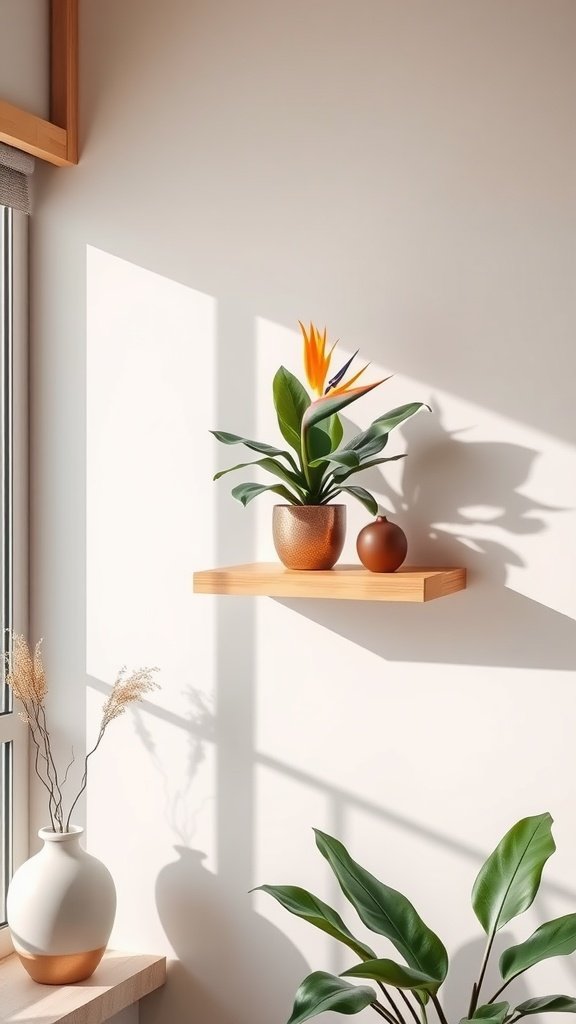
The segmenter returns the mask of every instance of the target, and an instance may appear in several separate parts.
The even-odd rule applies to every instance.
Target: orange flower
[[[326,329],[321,333],[311,321],[309,330],[307,332],[303,324],[299,320],[299,325],[303,336],[304,344],[304,363],[306,376],[311,389],[320,397],[330,392],[334,395],[345,394],[358,379],[365,370],[369,364],[365,366],[348,381],[343,384],[341,382],[346,372],[357,354],[357,351],[345,364],[328,382],[326,387],[326,380],[330,366],[332,354],[337,344],[337,340],[326,353],[327,334]]]
[[[300,321],[299,323],[304,342],[304,363],[307,380],[312,390],[319,396],[323,394],[330,363],[332,352],[336,343],[332,347],[327,354],[326,349],[327,333],[325,328],[322,335],[312,322],[308,332]]]

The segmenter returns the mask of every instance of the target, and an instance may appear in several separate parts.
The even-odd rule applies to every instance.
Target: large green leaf
[[[269,456],[283,456],[290,462],[294,469],[298,468],[291,453],[273,446],[263,443],[245,438],[238,435],[222,431],[210,431],[217,440],[226,445],[231,445],[242,444],[251,450]]]
[[[306,481],[302,474],[291,471],[275,459],[266,457],[262,459],[236,465],[223,470],[214,475],[214,482],[231,472],[251,466],[258,466],[271,474],[276,476],[292,486],[304,491],[307,487]]]
[[[376,515],[378,511],[378,503],[374,497],[369,492],[363,488],[358,486],[341,486],[338,484],[338,490],[341,492],[348,493],[361,503],[372,515]]]
[[[307,432],[306,451],[312,483],[317,489],[328,468],[328,457],[340,444],[343,434],[343,429],[339,416],[332,416],[326,423],[315,425]]]
[[[339,394],[329,393],[313,401],[305,412],[302,424],[303,430],[307,430],[314,425],[336,414],[352,403],[384,382],[381,380],[368,385],[359,386]]]
[[[332,1011],[348,1015],[358,1013],[376,1000],[376,993],[368,986],[354,986],[335,976],[325,972],[319,971],[311,974],[302,982],[296,994],[294,1005],[288,1024],[299,1024],[325,1011]]]
[[[315,830],[317,846],[330,865],[345,895],[354,906],[365,925],[372,930],[389,938],[411,968],[441,983],[446,976],[448,968],[448,958],[446,950],[438,936],[427,927],[406,897],[383,883],[353,860],[342,843],[319,830]]]
[[[335,451],[342,442],[344,431],[342,421],[338,415],[334,415],[329,419],[325,425],[325,427],[331,438],[331,451]]]
[[[360,452],[364,458],[370,458],[380,453],[387,445],[389,438],[389,433],[385,431],[380,433],[373,423],[370,427],[351,438],[340,451],[343,452],[353,451],[357,452],[360,459]]]
[[[435,996],[441,982],[419,971],[410,968],[387,959],[375,959],[361,963],[346,971],[342,972],[344,976],[349,977],[370,979],[401,989],[408,989],[412,991],[423,991]]]
[[[273,397],[280,430],[286,441],[300,454],[301,450],[301,428],[303,417],[310,404],[310,397],[298,379],[282,365],[275,374],[273,382]]]
[[[343,449],[333,453],[327,458],[328,453],[324,454],[321,459],[315,457],[310,459],[310,465],[314,466],[321,461],[328,462],[332,465],[336,466],[351,467],[357,467],[360,463],[360,458],[359,453]],[[309,451],[312,456],[312,446],[309,444]],[[312,428],[311,432],[320,428]]]
[[[326,463],[332,449],[332,440],[328,432],[319,425],[314,427],[309,431],[307,441],[307,448],[309,463],[310,466],[315,467]]]
[[[572,913],[546,923],[541,926],[524,942],[509,948],[502,953],[499,964],[503,981],[508,982],[541,961],[556,956],[568,955],[576,951],[576,914]]]
[[[263,485],[251,482],[238,485],[232,489],[231,494],[236,499],[245,507],[255,498],[266,492],[272,492],[284,498],[287,503],[294,504],[302,504],[286,487],[279,485]]]
[[[380,416],[365,430],[361,432],[347,442],[341,451],[356,451],[361,461],[371,458],[380,453],[386,445],[391,431],[424,408],[430,411],[430,407],[423,403],[413,402],[396,408]]]
[[[393,409],[381,415],[374,421],[369,429],[380,434],[387,434],[421,410],[425,408],[429,411],[432,411],[427,404],[419,402],[412,402]]]
[[[509,1010],[509,1003],[505,1001],[502,1002],[485,1004],[477,1008],[471,1018],[462,1018],[459,1024],[472,1024],[477,1021],[481,1021],[485,1024],[503,1024]]]
[[[576,999],[565,995],[552,995],[544,997],[532,998],[518,1005],[513,1012],[519,1015],[513,1019],[516,1020],[523,1016],[536,1014],[547,1012],[557,1012],[576,1013]]]
[[[477,1008],[473,1016],[473,1020],[496,1020],[502,1022],[506,1016],[509,1010],[509,1002],[503,1000],[502,1002],[485,1004]]]
[[[309,490],[313,495],[319,495],[324,480],[329,470],[329,465],[326,460],[332,449],[332,443],[330,435],[320,424],[311,428],[307,435],[306,450],[305,456],[308,461],[308,468]],[[317,503],[318,499],[314,498],[313,503]],[[314,464],[309,463],[312,458]]]
[[[520,819],[507,833],[482,867],[475,881],[472,894],[472,904],[477,917],[488,936],[492,936],[508,922],[526,910],[532,903],[538,890],[544,865],[556,848],[551,832],[552,819],[549,813]]]
[[[316,927],[342,942],[355,952],[362,960],[372,960],[375,956],[374,951],[353,936],[338,913],[331,907],[303,888],[292,886],[276,886],[262,885],[254,891],[261,890],[271,895],[289,912],[307,921]]]
[[[333,471],[334,480],[338,483],[342,482],[351,476],[368,469],[387,463],[400,460],[406,458],[406,452],[395,456],[384,458],[372,459],[350,469],[342,468],[337,469]]]
[[[307,489],[312,499],[312,503],[317,504],[324,480],[329,470],[329,466],[326,460],[332,450],[332,438],[323,425],[315,425],[307,434],[306,456],[308,467],[307,476],[308,474]],[[304,462],[304,455],[302,461]]]

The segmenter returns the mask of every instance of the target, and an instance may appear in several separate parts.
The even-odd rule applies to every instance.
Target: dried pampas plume
[[[109,724],[125,712],[130,705],[141,700],[159,687],[153,676],[158,668],[141,668],[128,675],[125,667],[121,669],[108,697],[105,701],[97,741],[84,758],[84,769],[80,786],[70,806],[69,813],[65,815],[63,791],[74,756],[67,767],[61,780],[53,755],[45,710],[45,702],[48,691],[41,653],[41,641],[37,643],[33,654],[24,635],[13,633],[10,638],[10,649],[6,655],[6,682],[22,706],[21,716],[29,727],[35,750],[34,768],[37,776],[48,793],[48,806],[52,830],[62,833],[69,830],[71,815],[87,784],[88,762],[100,744]]]
[[[155,668],[142,668],[126,676],[127,668],[123,667],[120,671],[109,696],[103,705],[102,728],[105,729],[110,722],[124,713],[129,705],[140,700],[159,687],[153,677],[153,673],[159,670]]]
[[[47,687],[41,652],[41,640],[36,645],[33,656],[24,635],[12,634],[12,651],[6,654],[6,682],[23,705],[25,709],[29,705],[43,706],[47,693]],[[29,721],[26,710],[22,717]]]

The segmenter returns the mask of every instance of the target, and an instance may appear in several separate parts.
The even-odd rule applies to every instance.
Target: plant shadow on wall
[[[162,868],[157,878],[155,894],[159,919],[176,957],[169,965],[169,985],[148,998],[140,1010],[140,1021],[162,1024],[200,1020],[216,1024],[245,1024],[276,1020],[279,1005],[289,1005],[292,988],[309,970],[305,960],[283,932],[254,911],[249,880],[238,883],[222,874],[221,866],[216,875],[204,864],[208,855],[194,844],[199,822],[211,799],[197,798],[196,785],[199,773],[214,743],[218,752],[218,718],[203,692],[191,686],[184,692],[190,710],[183,716],[146,701],[132,716],[136,735],[147,752],[162,782],[164,798],[164,821],[174,840],[174,858]],[[218,811],[233,821],[238,811],[249,821],[254,773],[254,754],[246,751],[236,773],[237,791],[233,797],[226,782],[221,787],[233,803],[218,801]],[[159,720],[184,733],[187,756],[183,771],[176,774],[166,768],[166,751],[155,741],[149,720]],[[247,827],[240,833],[224,832],[219,850],[225,845],[241,864],[251,855],[253,837]],[[92,677],[90,687],[107,695],[111,687]],[[226,986],[222,987],[223,964],[225,968]]]
[[[229,1024],[238,1017],[218,985],[222,964],[226,964],[226,978],[229,995],[242,1006],[246,1021],[257,1020],[259,1014],[273,1013],[275,986],[257,981],[262,967],[271,979],[280,962],[297,976],[307,969],[303,958],[283,934],[253,910],[247,890],[238,891],[235,886],[224,887],[220,873],[216,876],[205,866],[206,854],[194,845],[197,820],[204,808],[194,797],[194,781],[206,755],[207,746],[216,740],[216,717],[201,693],[191,688],[187,694],[190,701],[190,715],[184,720],[189,752],[187,771],[176,779],[165,770],[143,716],[137,715],[137,730],[164,781],[166,823],[177,840],[174,860],[162,869],[156,882],[156,901],[160,920],[178,959],[170,969],[169,1007],[164,993],[158,1009],[163,1016],[151,1019],[169,1019],[176,1012],[185,1020],[185,1008],[199,1019]],[[237,836],[226,839],[242,861],[248,837]],[[240,807],[246,809],[246,800],[240,799]]]
[[[466,440],[466,430],[450,432],[442,425],[442,411],[434,401],[434,414],[423,424],[415,420],[402,429],[410,456],[402,463],[399,489],[392,488],[380,470],[367,471],[362,482],[380,498],[383,509],[408,533],[408,564],[446,566],[459,565],[468,567],[469,589],[464,594],[422,606],[385,605],[364,602],[362,615],[351,615],[348,601],[281,600],[282,604],[388,660],[450,663],[528,668],[576,669],[576,621],[506,587],[509,568],[525,565],[515,548],[512,539],[548,529],[547,518],[564,512],[529,498],[522,492],[538,454],[534,449],[503,442]]]

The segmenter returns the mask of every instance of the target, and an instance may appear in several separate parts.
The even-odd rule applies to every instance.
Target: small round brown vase
[[[378,516],[375,521],[363,528],[360,532],[357,539],[357,552],[362,563],[370,572],[390,573],[395,572],[404,562],[407,552],[407,540],[405,534],[399,526],[389,522],[385,516]]]
[[[345,538],[346,516],[346,505],[302,505],[274,505],[273,510],[273,538],[276,551],[282,563],[288,568],[298,570],[324,570],[332,568],[341,554]]]

